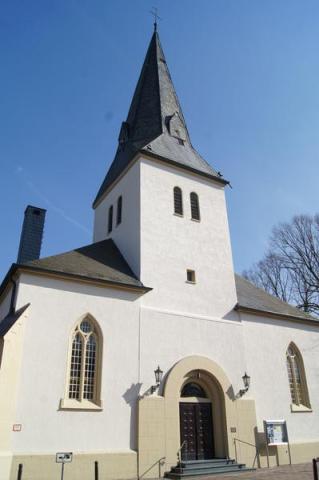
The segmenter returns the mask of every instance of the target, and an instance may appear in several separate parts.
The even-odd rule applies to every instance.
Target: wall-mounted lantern
[[[151,386],[151,393],[154,393],[159,387],[162,380],[163,375],[163,371],[161,370],[159,366],[158,366],[156,370],[154,372],[156,385]]]
[[[239,396],[241,397],[249,390],[251,377],[245,372],[245,373],[242,377],[242,378],[244,385],[245,388],[240,390],[239,392]]]

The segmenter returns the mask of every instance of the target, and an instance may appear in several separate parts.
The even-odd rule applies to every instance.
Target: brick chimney
[[[45,209],[40,208],[28,205],[24,213],[24,220],[21,235],[17,263],[21,264],[33,260],[38,259],[40,255],[44,226],[46,211]]]

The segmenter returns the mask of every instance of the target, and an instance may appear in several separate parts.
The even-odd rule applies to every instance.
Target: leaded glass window
[[[188,382],[190,383],[185,384],[181,392],[181,397],[196,397],[207,398],[207,395],[204,389],[197,383],[193,382]]]
[[[90,335],[86,344],[86,352],[85,369],[84,376],[83,397],[84,399],[93,400],[94,396],[95,377],[96,367],[96,340],[94,334]]]
[[[87,317],[80,322],[76,327],[73,333],[72,338],[70,366],[68,390],[68,399],[83,400],[95,401],[97,396],[98,364],[98,349],[101,348],[98,330],[91,318]]]
[[[286,356],[287,368],[289,385],[292,403],[295,405],[309,406],[309,402],[308,397],[306,381],[303,364],[302,358],[298,350],[294,345],[290,345],[287,351]]]
[[[72,345],[71,361],[70,370],[69,393],[69,398],[74,399],[79,399],[80,397],[81,372],[82,364],[83,348],[83,344],[81,336],[79,333],[76,333],[73,340]]]

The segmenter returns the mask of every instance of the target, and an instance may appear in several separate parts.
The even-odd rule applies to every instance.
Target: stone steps
[[[172,467],[170,472],[166,472],[165,475],[166,478],[177,479],[181,479],[186,477],[201,476],[208,476],[220,474],[234,473],[238,473],[251,471],[255,469],[246,468],[245,464],[237,463],[234,459],[218,458],[206,460],[183,461],[178,465]]]

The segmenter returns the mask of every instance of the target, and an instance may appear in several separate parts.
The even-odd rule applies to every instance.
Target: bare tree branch
[[[243,276],[271,294],[307,312],[319,315],[319,213],[313,217],[306,215],[295,216],[290,223],[282,223],[273,229],[269,244],[269,249],[264,258],[247,271],[243,271]]]

